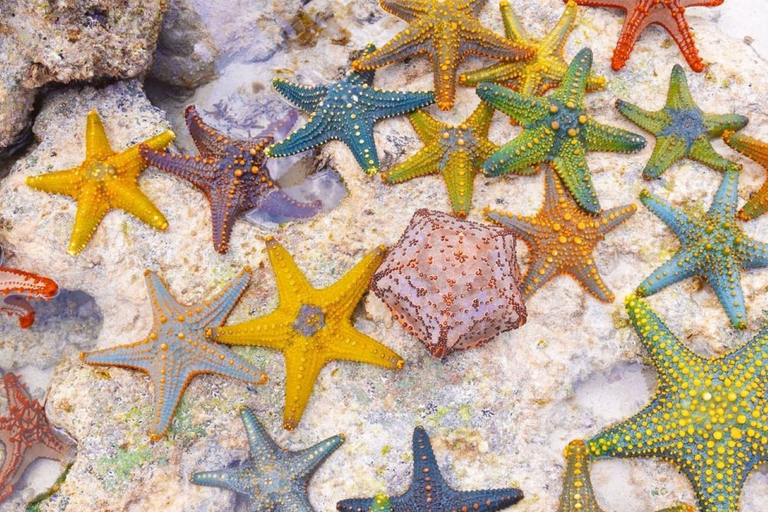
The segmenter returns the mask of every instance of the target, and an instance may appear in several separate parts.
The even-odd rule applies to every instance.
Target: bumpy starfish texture
[[[246,512],[316,512],[308,500],[308,484],[315,471],[344,443],[344,437],[339,435],[327,439],[311,447],[295,452],[282,449],[272,439],[250,409],[243,407],[240,412],[251,453],[249,459],[239,467],[195,473],[190,480],[193,484],[229,489],[244,497],[247,502]]]
[[[139,188],[137,179],[148,164],[140,157],[138,144],[117,153],[111,148],[98,113],[94,110],[88,113],[86,131],[86,158],[80,166],[70,169],[27,178],[27,185],[32,188],[54,194],[68,195],[76,200],[78,205],[68,252],[72,256],[81,252],[93,235],[106,213],[115,208],[123,209],[157,230],[167,230],[168,223],[164,216]],[[146,146],[157,150],[164,149],[174,140],[174,133],[166,131],[142,142]]]
[[[35,311],[26,299],[49,300],[56,296],[58,292],[58,284],[51,279],[28,272],[0,266],[0,293],[3,297],[3,301],[0,305],[0,312],[4,312],[10,316],[17,316],[21,328],[28,328],[34,323]]]
[[[531,250],[531,263],[522,286],[524,295],[529,298],[548,281],[561,274],[568,274],[575,278],[585,290],[602,302],[612,302],[615,296],[607,287],[600,276],[592,255],[598,244],[611,231],[631,217],[638,208],[633,204],[614,208],[595,215],[585,214],[565,191],[560,181],[550,169],[545,174],[545,195],[543,207],[534,217],[524,217],[486,209],[485,216],[489,221],[510,229],[527,243]]]
[[[481,99],[509,116],[523,126],[524,130],[519,136],[504,145],[484,163],[483,173],[494,176],[510,173],[531,175],[530,166],[544,162],[551,163],[567,189],[582,209],[595,215],[601,211],[585,156],[588,151],[607,151],[628,153],[640,150],[645,146],[645,139],[637,134],[598,123],[587,114],[584,104],[584,97],[592,62],[592,51],[584,48],[577,55],[567,70],[561,84],[552,95],[540,98],[520,94],[495,84],[480,84],[476,90]]]
[[[465,217],[471,208],[474,178],[479,171],[480,164],[499,148],[487,138],[494,110],[486,104],[481,103],[471,116],[458,126],[447,125],[436,120],[421,110],[409,115],[410,122],[426,146],[409,159],[382,175],[382,180],[390,184],[399,183],[418,177],[439,172],[443,176],[454,213],[461,217]]]
[[[224,322],[246,288],[250,279],[250,270],[246,268],[241,275],[230,283],[218,294],[211,299],[194,305],[184,305],[177,302],[157,275],[149,271],[145,274],[150,298],[153,306],[154,325],[149,335],[145,340],[132,344],[81,354],[82,361],[93,365],[125,367],[141,371],[149,375],[154,386],[155,394],[151,436],[155,440],[164,436],[171,424],[174,413],[188,384],[196,375],[206,373],[236,378],[252,384],[264,384],[267,376],[229,350],[205,339],[205,331]]]
[[[267,240],[267,250],[275,275],[279,297],[279,306],[275,311],[265,316],[234,325],[211,329],[207,334],[226,344],[261,346],[281,351],[285,357],[286,371],[284,428],[290,430],[296,427],[302,417],[320,370],[330,361],[343,360],[371,364],[393,369],[402,369],[405,363],[400,356],[377,341],[358,331],[352,326],[351,315],[368,287],[372,275],[381,262],[386,249],[383,245],[371,252],[342,278],[331,286],[320,290],[313,288],[284,247],[270,236]]]
[[[9,372],[2,377],[9,406],[9,416],[0,417],[0,442],[4,447],[5,453],[0,472],[0,504],[14,491],[14,486],[22,476],[29,465],[38,458],[44,458],[61,461],[65,459],[74,446],[72,440],[56,431],[47,418],[43,407],[37,399],[33,399],[15,374]]]
[[[240,140],[231,138],[207,125],[201,119],[194,106],[189,106],[186,111],[186,122],[191,136],[202,156],[195,157],[158,151],[142,145],[141,154],[151,165],[189,181],[204,193],[211,207],[214,248],[220,253],[227,253],[229,242],[236,218],[251,208],[261,207],[267,211],[295,218],[306,218],[315,214],[321,206],[320,202],[302,203],[293,199],[278,188],[270,176],[265,164],[264,149],[274,142],[273,135],[265,133],[252,140]]]
[[[738,115],[719,115],[704,113],[697,105],[691,96],[685,72],[679,65],[675,65],[672,72],[666,104],[664,108],[658,111],[648,111],[619,99],[616,104],[618,111],[632,122],[656,136],[657,141],[652,154],[643,172],[645,178],[656,178],[675,163],[685,158],[689,158],[722,172],[734,168],[738,170],[740,166],[717,154],[709,140],[723,136],[725,131],[737,131],[747,125],[748,118]]]
[[[388,497],[382,494],[378,494],[374,499],[371,507],[369,512],[392,512],[392,509],[390,501]]]
[[[768,459],[768,402],[766,398],[768,347],[768,327],[764,327],[756,337],[739,349],[717,358],[704,357],[692,352],[672,333],[643,300],[631,295],[625,301],[630,320],[658,375],[658,387],[649,404],[634,416],[600,432],[588,442],[591,455],[598,457],[622,457],[659,458],[671,462],[687,476],[693,487],[700,512],[736,512],[745,481],[751,472]]]
[[[476,86],[484,82],[494,83],[512,88],[521,94],[533,96],[541,96],[550,89],[559,86],[568,68],[564,55],[564,47],[568,37],[573,30],[578,8],[574,1],[569,1],[563,14],[556,26],[543,39],[537,40],[530,37],[520,22],[507,0],[502,0],[499,4],[507,38],[512,41],[535,49],[537,53],[528,59],[515,62],[499,62],[489,67],[461,74],[459,78],[462,85],[469,86]],[[591,76],[587,82],[587,91],[602,90],[607,82],[604,77]]]
[[[729,146],[743,155],[755,161],[759,164],[768,172],[768,143],[743,135],[726,131],[723,135],[723,139]],[[768,209],[768,179],[761,187],[737,213],[737,217],[745,221],[754,219],[764,214]]]
[[[458,511],[493,512],[505,509],[515,504],[523,498],[522,491],[512,488],[463,492],[452,489],[444,480],[437,465],[429,438],[423,428],[417,426],[413,435],[413,455],[414,467],[411,487],[404,495],[390,498],[391,510],[398,512],[443,512]],[[339,502],[336,509],[340,512],[366,512],[375,507],[377,498],[350,499]]]
[[[395,319],[409,332],[419,339],[434,356],[441,358],[453,352],[479,346],[487,342],[501,332],[518,328],[526,322],[527,314],[523,296],[518,284],[521,278],[515,252],[516,242],[513,234],[510,230],[457,219],[444,213],[421,209],[416,211],[404,233],[373,276],[371,288],[389,307]]]
[[[677,44],[691,68],[698,73],[704,70],[705,65],[698,53],[690,28],[685,17],[686,8],[695,6],[712,7],[723,4],[724,0],[575,0],[579,5],[584,6],[616,8],[624,10],[627,14],[612,60],[612,69],[618,71],[623,68],[629,59],[637,41],[642,33],[648,26],[655,24],[659,25],[667,31]]]
[[[668,226],[681,241],[681,247],[678,253],[656,270],[638,286],[637,293],[641,296],[647,296],[688,277],[701,276],[707,280],[717,296],[731,322],[736,328],[743,329],[747,327],[746,309],[741,284],[741,270],[768,267],[768,244],[756,241],[746,235],[739,226],[735,216],[738,195],[737,188],[739,171],[727,170],[707,214],[697,218],[657,196],[645,191],[641,195],[641,201]]]
[[[381,48],[353,62],[353,68],[359,71],[371,70],[421,54],[427,55],[432,62],[437,106],[442,110],[449,110],[453,107],[456,91],[457,69],[466,55],[471,54],[512,62],[531,57],[534,53],[534,49],[519,42],[510,41],[483,27],[476,18],[486,0],[381,0],[381,5],[384,10],[407,21],[410,25]]]
[[[363,170],[369,175],[379,171],[379,161],[373,135],[373,125],[382,119],[406,114],[434,103],[435,97],[433,92],[413,92],[381,90],[373,87],[374,71],[351,72],[342,80],[332,84],[307,87],[276,78],[273,82],[275,89],[290,102],[311,115],[305,125],[287,136],[285,140],[267,148],[266,155],[272,157],[284,157],[316,147],[332,140],[338,140],[347,145]],[[365,53],[370,54],[376,48],[369,44]]]

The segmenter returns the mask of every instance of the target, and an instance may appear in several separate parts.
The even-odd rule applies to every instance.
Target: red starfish
[[[38,458],[45,458],[62,461],[73,445],[70,439],[56,431],[48,421],[43,407],[37,399],[33,400],[16,375],[10,372],[2,376],[9,405],[9,416],[0,417],[0,442],[5,446],[5,457],[0,470],[0,503],[9,496],[29,464]]]
[[[623,9],[627,13],[627,17],[621,32],[612,60],[612,69],[617,71],[624,67],[640,35],[649,25],[656,24],[664,28],[675,41],[692,69],[697,72],[702,72],[705,66],[697,51],[690,29],[684,15],[686,8],[695,6],[710,7],[721,5],[725,0],[576,0],[577,4],[584,6],[606,7]]]
[[[58,285],[51,279],[28,272],[4,267],[0,267],[0,295],[5,296],[0,302],[0,312],[19,317],[19,323],[22,328],[28,328],[34,323],[35,313],[31,305],[27,302],[27,298],[48,300],[56,296],[58,292]]]

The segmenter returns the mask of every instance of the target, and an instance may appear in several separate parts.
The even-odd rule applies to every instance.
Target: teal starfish
[[[477,93],[481,99],[509,116],[522,125],[524,130],[520,135],[503,146],[483,164],[483,173],[494,176],[510,173],[525,175],[531,174],[531,167],[542,162],[550,162],[566,188],[582,209],[590,213],[598,213],[601,209],[586,160],[586,152],[591,151],[634,152],[645,147],[645,139],[637,134],[598,123],[587,114],[584,99],[592,63],[592,51],[586,47],[580,51],[571,63],[559,86],[552,95],[541,98],[517,93],[497,85],[485,83],[477,86]]]
[[[292,83],[283,79],[274,79],[275,89],[290,102],[311,115],[306,125],[290,134],[286,139],[268,148],[266,154],[271,157],[284,157],[316,147],[332,140],[339,140],[348,146],[358,163],[367,174],[373,174],[379,171],[379,161],[373,136],[373,126],[379,120],[400,115],[420,109],[435,102],[434,92],[410,92],[381,90],[373,87],[374,71],[351,72],[342,80],[333,84],[308,87]],[[372,53],[376,47],[370,44],[365,51],[365,55]]]
[[[692,485],[700,512],[735,512],[739,510],[739,500],[747,477],[762,463],[768,461],[768,400],[765,393],[768,380],[768,326],[764,327],[756,337],[739,349],[715,358],[699,356],[684,345],[642,299],[630,295],[625,302],[630,320],[658,375],[658,387],[649,404],[634,416],[600,432],[587,443],[591,454],[596,457],[659,458],[668,461],[685,474]]]
[[[746,329],[746,311],[741,284],[740,270],[768,267],[768,245],[754,240],[746,235],[739,226],[735,216],[738,197],[737,190],[739,171],[732,168],[726,171],[709,211],[704,215],[697,218],[672,205],[663,199],[646,191],[641,194],[641,200],[647,207],[670,227],[680,240],[682,245],[678,253],[660,267],[638,286],[637,293],[641,296],[647,296],[683,279],[697,275],[706,278],[720,301],[732,324],[739,329]]]
[[[218,487],[235,491],[248,501],[246,512],[315,512],[308,499],[308,484],[313,474],[326,459],[342,445],[345,437],[338,435],[327,439],[309,448],[295,452],[290,452],[279,447],[270,437],[251,410],[242,406],[240,413],[245,428],[251,455],[246,463],[236,468],[194,473],[190,481],[198,485]]]
[[[637,125],[656,136],[657,140],[654,150],[643,172],[645,178],[656,178],[675,163],[685,158],[697,161],[721,172],[731,169],[740,169],[738,165],[719,155],[709,141],[714,138],[720,138],[727,131],[735,132],[745,127],[749,119],[740,115],[717,115],[705,113],[695,103],[690,92],[685,72],[681,66],[675,65],[672,71],[666,104],[664,108],[658,111],[648,111],[628,102],[618,100],[616,106],[620,113]]]
[[[148,373],[155,388],[155,405],[152,419],[153,439],[161,438],[167,432],[177,406],[188,384],[194,376],[205,372],[239,379],[252,384],[265,384],[266,376],[249,363],[221,345],[205,340],[205,332],[210,328],[222,325],[246,288],[250,279],[250,270],[246,268],[243,273],[212,299],[193,305],[184,305],[177,302],[157,275],[147,271],[146,280],[153,308],[154,324],[149,336],[144,340],[136,343],[82,354],[83,361],[89,364],[127,367]]]

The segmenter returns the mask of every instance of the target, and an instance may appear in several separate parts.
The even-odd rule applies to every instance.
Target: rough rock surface
[[[398,351],[407,361],[404,371],[396,373],[360,365],[333,363],[323,370],[301,427],[291,434],[280,430],[284,378],[283,359],[266,349],[235,349],[270,375],[270,383],[257,389],[216,377],[200,376],[189,388],[169,437],[152,445],[147,435],[152,390],[146,377],[130,370],[85,367],[72,352],[57,366],[48,397],[48,414],[79,441],[79,455],[62,489],[42,505],[41,510],[226,512],[236,510],[233,493],[190,485],[191,472],[236,463],[248,455],[236,408],[244,403],[253,408],[279,443],[293,450],[341,432],[348,440],[317,473],[309,488],[317,511],[331,511],[338,499],[404,491],[410,480],[410,435],[416,423],[429,431],[440,467],[450,483],[460,489],[513,486],[525,490],[526,498],[511,510],[526,512],[555,511],[565,462],[561,452],[570,440],[586,437],[642,408],[654,386],[654,375],[629,324],[620,299],[678,248],[676,237],[643,206],[625,225],[608,235],[597,251],[597,265],[619,299],[607,305],[595,301],[568,277],[557,278],[529,300],[526,326],[500,335],[483,347],[437,361],[399,326],[381,301],[369,293],[359,309],[354,326]],[[109,213],[87,249],[75,259],[65,254],[76,203],[33,191],[24,185],[25,176],[75,166],[82,158],[84,118],[89,109],[98,107],[114,147],[126,147],[166,127],[162,114],[147,102],[135,81],[102,89],[75,89],[49,97],[34,127],[40,145],[18,162],[0,186],[3,220],[0,235],[20,267],[47,271],[65,288],[92,294],[104,318],[95,346],[103,348],[142,339],[152,322],[142,276],[145,267],[160,272],[178,299],[191,302],[205,297],[248,264],[254,268],[254,281],[230,319],[233,323],[270,312],[276,305],[275,285],[263,253],[265,230],[239,220],[228,255],[217,255],[210,242],[210,215],[203,196],[183,182],[150,169],[142,176],[142,187],[168,217],[170,230],[159,234],[122,212]],[[303,8],[308,17],[323,20],[314,47],[301,44],[284,29],[297,11],[293,2],[274,3],[255,17],[232,18],[231,12],[253,13],[258,2],[200,2],[194,2],[210,31],[222,53],[220,77],[197,90],[189,102],[220,115],[221,127],[240,137],[267,120],[265,114],[283,108],[268,85],[275,74],[317,83],[339,78],[350,61],[350,54],[372,39],[380,45],[405,25],[380,10],[374,1],[313,0]],[[345,146],[332,142],[317,154],[317,165],[338,171],[350,192],[337,208],[308,222],[290,224],[275,233],[316,287],[332,284],[374,245],[395,243],[417,208],[450,209],[440,176],[427,177],[393,188],[361,173]],[[682,58],[662,30],[647,30],[623,73],[610,73],[609,59],[624,18],[607,9],[583,10],[565,53],[572,57],[583,44],[595,50],[595,71],[608,77],[607,91],[587,95],[587,104],[598,121],[633,129],[612,107],[617,97],[654,109],[663,106],[671,67]],[[723,34],[716,22],[719,9],[689,10],[700,51],[713,64],[702,75],[689,75],[692,94],[705,111],[749,115],[748,134],[768,140],[768,66],[746,43]],[[700,280],[685,280],[648,299],[676,334],[701,354],[718,354],[742,344],[758,331],[768,309],[768,271],[745,271],[743,283],[750,324],[744,333],[733,330],[711,289]],[[706,209],[721,178],[716,172],[693,162],[681,163],[649,184],[639,176],[654,146],[635,155],[589,154],[589,161],[600,200],[606,208],[635,201],[644,187],[686,208]],[[686,479],[669,465],[649,460],[595,462],[592,477],[600,503],[607,510],[646,512],[694,499]],[[479,221],[483,205],[522,214],[534,214],[542,201],[542,177],[476,178],[475,205],[469,220]],[[378,124],[376,133],[383,169],[402,161],[422,146],[404,118]],[[431,86],[430,65],[422,58],[378,72],[376,86],[423,89]],[[515,8],[534,34],[543,34],[561,14],[561,0],[519,0]],[[759,470],[747,480],[741,512],[763,512],[768,498],[768,476]],[[746,165],[739,185],[742,204],[765,179],[764,171],[717,142],[717,149]],[[438,115],[450,123],[464,119],[478,104],[471,91],[462,90],[455,111]],[[504,142],[519,130],[498,115],[490,135],[496,143]],[[181,106],[168,99],[162,103],[184,144]],[[744,225],[751,237],[768,242],[768,216]],[[0,511],[15,511],[39,489],[23,487]],[[496,5],[487,5],[480,18],[501,33]],[[236,31],[250,24],[264,32],[263,37]],[[276,45],[269,60],[264,60],[263,44]],[[340,26],[348,33],[348,41],[333,38]]]
[[[52,82],[65,83],[98,79],[131,78],[140,75],[152,61],[166,0],[74,0],[65,2],[0,0],[0,78],[0,150],[15,142],[22,130],[27,126],[37,89]]]

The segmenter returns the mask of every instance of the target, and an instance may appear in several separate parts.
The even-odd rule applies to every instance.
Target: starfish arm
[[[749,122],[749,118],[741,115],[735,114],[718,115],[704,114],[703,119],[704,124],[710,137],[722,137],[726,131],[731,132],[736,132],[747,126]]]
[[[86,159],[101,160],[114,153],[108,140],[101,118],[96,110],[92,110],[87,114],[86,129]]]
[[[601,221],[599,230],[603,235],[615,229],[621,224],[628,220],[637,210],[637,206],[633,203],[632,204],[616,207],[608,210],[601,213]]]
[[[525,29],[517,17],[508,0],[501,0],[499,6],[505,31],[506,38],[513,42],[517,42],[528,47],[532,43]]]
[[[605,7],[621,9],[626,12],[628,9],[627,5],[626,0],[576,0],[577,4],[582,6],[599,7]]]
[[[49,299],[55,297],[58,292],[58,286],[55,281],[29,272],[4,267],[0,267],[0,294],[4,295],[13,294],[20,294],[26,297],[32,297],[42,299]]]
[[[401,183],[411,179],[439,172],[439,168],[440,162],[443,156],[443,151],[437,143],[433,143],[426,146],[420,150],[414,155],[385,173],[381,175],[384,182],[391,184]]]
[[[477,164],[479,162],[483,162],[500,149],[501,148],[489,140],[481,138],[478,142],[476,151],[476,167],[478,167],[475,172],[480,172],[479,166]],[[537,173],[539,168],[533,166],[529,169],[529,173],[524,172],[522,169],[517,172],[521,175],[531,175]]]
[[[495,111],[493,107],[482,101],[478,106],[464,123],[472,129],[476,137],[483,139],[487,139],[491,122]]]
[[[276,91],[292,104],[306,112],[313,112],[317,111],[320,105],[329,94],[327,86],[321,85],[310,87],[292,83],[290,81],[280,78],[273,79],[273,85]]]
[[[483,83],[493,83],[506,86],[510,86],[525,75],[525,70],[526,64],[523,62],[512,62],[502,61],[487,67],[463,73],[459,75],[459,83],[464,86],[473,87]]]
[[[287,347],[284,351],[286,369],[285,392],[285,405],[283,421],[283,429],[292,430],[299,424],[307,405],[319,372],[327,362],[325,355],[315,351],[307,350],[305,342],[299,341]]]
[[[155,346],[149,338],[135,343],[81,354],[81,360],[87,364],[99,366],[117,366],[137,370],[149,374],[155,363],[157,355],[157,351]]]
[[[740,256],[742,269],[750,269],[763,268],[768,267],[768,244],[760,242],[758,242],[746,237],[742,237],[737,250]]]
[[[347,135],[343,135],[342,139],[351,151],[356,160],[365,173],[369,175],[375,174],[379,169],[380,165],[374,138],[373,129],[373,119],[361,119],[356,126],[356,131]]]
[[[322,207],[322,201],[317,200],[310,203],[298,201],[279,189],[274,188],[258,201],[258,208],[275,215],[296,219],[310,218],[320,211]]]
[[[174,140],[175,136],[173,132],[169,131],[165,131],[139,144],[134,145],[119,153],[108,157],[105,161],[106,164],[115,167],[118,171],[120,178],[124,180],[131,180],[135,181],[146,168],[147,164],[140,154],[140,147],[143,145],[155,150],[163,150]]]
[[[251,453],[251,459],[257,464],[267,461],[273,460],[276,455],[284,451],[279,447],[268,433],[266,429],[249,407],[242,406],[240,409],[240,416],[244,426]]]
[[[0,313],[4,313],[10,316],[14,316],[18,317],[19,326],[24,329],[33,325],[35,318],[35,312],[28,300],[21,296],[17,295],[12,295],[4,297],[0,303]]]
[[[584,126],[587,149],[590,151],[605,151],[612,152],[629,153],[638,151],[645,147],[646,143],[645,138],[637,134],[621,129],[601,124],[589,118],[587,122]]]
[[[539,44],[539,48],[548,48],[553,54],[562,55],[567,40],[574,28],[574,25],[578,11],[578,7],[576,2],[571,0],[566,3],[565,9],[559,20],[553,29],[543,37]]]
[[[124,183],[116,182],[109,182],[105,184],[111,207],[121,209],[131,214],[146,224],[160,231],[166,230],[168,226],[168,222],[162,213],[140,189],[136,184],[128,185]]]
[[[384,10],[409,22],[413,21],[429,12],[426,2],[419,0],[381,0],[381,6]]]
[[[201,313],[194,314],[193,321],[206,328],[216,326],[220,326],[224,323],[231,312],[248,286],[251,278],[251,272],[249,268],[245,268],[239,275],[228,282],[223,289],[212,298],[206,301],[201,309]]]
[[[241,469],[236,468],[232,469],[226,469],[213,471],[195,472],[190,479],[191,483],[198,485],[221,488],[242,493],[243,487],[240,474]]]
[[[23,442],[0,438],[0,444],[4,444],[5,452],[3,462],[0,466],[0,503],[13,492],[14,487],[23,474],[30,462],[25,462]]]
[[[517,236],[521,238],[529,245],[534,245],[537,238],[550,228],[535,222],[533,218],[516,215],[509,213],[486,209],[484,213],[485,219],[497,225],[511,229]]]
[[[681,65],[676,64],[672,69],[666,105],[667,108],[683,110],[698,109],[691,95],[687,79],[687,76]]]
[[[227,147],[230,142],[225,134],[205,124],[199,115],[194,105],[189,105],[185,111],[185,117],[187,128],[194,143],[200,153],[205,156],[222,158],[227,152]],[[141,155],[144,156],[143,150]]]
[[[316,470],[321,465],[344,443],[344,437],[340,435],[335,435],[311,447],[292,454],[289,464],[291,473],[295,478],[304,482],[308,481]]]
[[[684,279],[699,275],[704,271],[688,251],[681,250],[658,268],[637,287],[637,294],[642,297],[645,297],[656,293],[662,289]]]
[[[509,61],[515,61],[533,56],[535,52],[534,48],[525,44],[521,41],[513,41],[500,36],[494,32],[486,29],[478,20],[471,18],[466,18],[459,27],[462,41],[461,47],[466,52],[485,57]]]
[[[470,510],[476,512],[495,512],[507,509],[521,500],[524,496],[522,491],[512,488],[498,489],[460,492],[455,492],[455,510]]]
[[[586,148],[575,137],[576,144],[567,144],[552,161],[552,166],[573,198],[582,209],[589,213],[597,214],[601,210],[595,189],[592,183],[591,176],[585,157]]]
[[[648,178],[655,178],[659,176],[674,164],[685,158],[688,153],[686,141],[681,138],[674,135],[667,135],[658,137],[651,156],[648,161],[643,171],[643,175]]]
[[[717,153],[709,140],[705,137],[699,137],[694,143],[690,149],[689,156],[692,159],[719,171],[724,172],[730,169],[740,170],[741,166],[723,157]]]
[[[217,342],[233,345],[259,346],[282,351],[292,342],[295,332],[292,326],[296,319],[279,309],[263,317],[252,319],[242,323],[214,328],[210,333]]]
[[[359,499],[348,499],[337,502],[336,509],[339,512],[349,512],[372,511],[372,508],[375,504],[375,498],[363,498]],[[390,509],[383,509],[386,511],[391,511],[391,507]]]
[[[440,471],[435,471],[436,461],[430,439],[423,427],[415,427],[412,439],[413,473],[414,481],[422,478],[422,475],[429,474],[432,487],[436,490],[443,490],[448,487]]]
[[[80,167],[48,173],[36,176],[31,176],[26,179],[26,184],[33,189],[54,194],[66,195],[77,199],[83,181],[79,174]]]
[[[299,153],[319,146],[333,139],[338,139],[338,135],[335,130],[331,127],[327,117],[316,114],[312,114],[306,124],[302,127],[294,131],[283,140],[267,148],[265,153],[270,157],[284,157]]]
[[[562,270],[548,261],[546,256],[543,255],[532,261],[522,284],[522,290],[524,295],[527,299],[533,296],[535,292],[555,277],[562,273]]]
[[[572,102],[576,105],[583,105],[583,101],[587,86],[587,83],[592,66],[593,56],[591,49],[587,48],[582,48],[577,54],[570,64],[565,74],[562,79],[561,84],[557,91],[552,96],[564,103]]]
[[[328,360],[339,360],[356,362],[375,365],[385,368],[401,370],[404,366],[405,362],[399,355],[378,341],[358,331],[351,324],[341,325],[336,331],[324,334],[328,339],[328,350],[326,356]]]
[[[314,290],[289,253],[275,238],[269,236],[266,240],[266,249],[274,272],[279,298],[279,304],[289,304],[297,297],[304,297],[312,295]]]
[[[412,26],[407,29],[395,35],[390,41],[380,48],[369,54],[363,56],[352,63],[352,68],[357,71],[362,71],[376,69],[401,60],[423,53],[430,53],[429,48],[426,44],[430,38],[426,25],[417,29]]]
[[[582,288],[586,290],[601,302],[610,303],[615,299],[615,295],[610,291],[600,275],[597,267],[591,258],[580,265],[576,265],[569,269],[569,273],[581,284]]]
[[[554,144],[555,136],[552,130],[545,126],[541,126],[530,130],[526,130],[513,140],[505,144],[482,164],[482,172],[489,176],[497,176],[509,173],[520,174],[519,170],[527,170],[532,166],[547,160],[550,147]]]
[[[369,288],[372,276],[383,260],[387,250],[385,246],[381,245],[364,255],[362,260],[358,263],[334,284],[322,290],[324,296],[334,298],[319,306],[334,312],[344,319],[350,317],[363,295]]]
[[[719,217],[721,219],[733,219],[737,208],[738,196],[738,182],[740,171],[739,166],[732,165],[725,172],[720,185],[714,197],[707,215]]]
[[[422,91],[418,92],[404,91],[390,91],[386,90],[372,89],[366,95],[366,100],[369,104],[371,109],[371,115],[376,119],[388,118],[402,115],[428,106],[435,102],[435,94],[431,91]]]
[[[697,6],[706,7],[713,7],[717,6],[722,5],[725,0],[680,0],[680,5],[685,8],[692,7],[699,7]]]
[[[189,182],[203,192],[208,193],[211,187],[211,172],[212,166],[199,157],[192,157],[189,155],[183,155],[175,154],[164,151],[156,151],[144,145],[140,146],[140,153],[143,159],[149,164],[165,172],[172,174]]]
[[[768,170],[768,144],[756,139],[747,136],[726,131],[723,136],[723,140],[733,149],[743,155],[755,161]],[[736,215],[741,219],[745,221],[754,219],[768,211],[768,181],[763,184],[758,192],[755,193]]]
[[[637,4],[631,7],[625,4],[619,7],[628,12],[621,30],[614,52],[611,63],[613,71],[618,71],[623,68],[629,59],[636,42],[640,35],[650,23],[650,18],[647,14],[646,10],[642,8]],[[600,6],[608,6],[605,2]],[[584,5],[592,5],[590,4],[581,4]]]
[[[169,319],[176,318],[183,315],[186,309],[183,305],[179,304],[169,291],[167,286],[163,281],[156,273],[146,270],[144,273],[148,296],[153,306],[153,318],[155,326],[162,325]]]
[[[666,224],[675,234],[679,238],[684,242],[688,241],[690,229],[695,225],[696,220],[682,209],[673,205],[662,198],[645,190],[641,192],[640,199],[642,203]]]
[[[768,209],[768,182],[766,182],[749,200],[737,213],[737,217],[741,220],[746,221],[752,220],[764,214]]]
[[[77,209],[68,251],[70,255],[74,256],[81,252],[90,240],[104,217],[111,208],[103,194],[98,186],[84,187],[81,191],[77,199]]]
[[[703,71],[705,67],[704,63],[699,54],[689,26],[684,15],[685,9],[683,8],[677,9],[671,8],[667,11],[647,16],[645,26],[653,24],[658,24],[665,28],[670,35],[677,44],[686,60],[690,66],[695,72],[699,72]],[[674,23],[669,23],[669,18],[670,14]]]
[[[525,96],[498,85],[486,83],[482,83],[476,87],[476,93],[482,100],[510,117],[514,120],[524,125],[529,125],[535,121],[549,114],[549,109],[550,103],[547,99]]]
[[[729,267],[708,269],[705,274],[706,278],[719,300],[733,326],[739,329],[743,329],[747,328],[746,317],[747,319],[746,310],[741,284],[740,269],[734,264]]]
[[[20,411],[26,410],[33,401],[28,391],[21,381],[18,375],[8,372],[2,377],[9,410]],[[0,436],[5,433],[4,429],[0,428]],[[5,418],[0,418],[0,427],[1,427]]]
[[[466,217],[471,209],[474,184],[474,179],[477,172],[474,156],[469,152],[463,149],[459,149],[451,152],[447,157],[442,169],[442,173],[454,213],[460,217]]]
[[[616,108],[624,117],[652,134],[657,135],[662,132],[664,128],[670,125],[671,121],[670,117],[666,110],[650,111],[643,109],[636,105],[619,99],[616,102]]]
[[[461,46],[459,37],[450,36],[436,38],[434,43],[435,51],[432,60],[434,89],[435,91],[437,105],[440,110],[447,111],[453,108],[456,92],[457,71],[461,57]]]
[[[435,119],[423,110],[419,110],[412,113],[408,114],[409,121],[419,137],[424,143],[428,143],[434,141],[439,135],[445,125]]]

